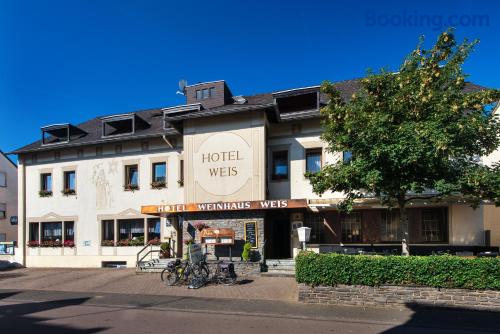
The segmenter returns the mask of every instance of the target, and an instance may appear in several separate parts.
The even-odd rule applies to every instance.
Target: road
[[[428,309],[411,309],[397,310],[309,305],[288,301],[253,300],[168,296],[158,296],[130,294],[27,290],[21,291],[0,289],[0,327],[2,333],[122,333],[229,333],[233,334],[292,333],[354,333],[358,334],[379,333],[389,334],[398,333],[500,333],[500,313],[490,312],[474,312],[462,310]]]

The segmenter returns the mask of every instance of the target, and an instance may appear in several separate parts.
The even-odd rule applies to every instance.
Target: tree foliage
[[[457,43],[452,29],[440,35],[435,45],[429,50],[423,49],[423,37],[415,50],[406,57],[398,72],[383,70],[377,73],[368,73],[367,77],[361,80],[361,89],[346,102],[336,87],[327,81],[322,84],[321,91],[329,96],[329,102],[322,110],[324,132],[322,137],[331,152],[352,151],[352,158],[350,162],[341,161],[325,166],[318,174],[307,174],[315,192],[321,194],[328,190],[344,192],[347,196],[342,205],[342,209],[351,210],[354,199],[365,196],[375,196],[380,198],[383,204],[400,207],[403,213],[404,207],[416,197],[440,199],[451,194],[459,194],[473,205],[478,205],[485,198],[500,204],[500,166],[484,166],[478,158],[489,154],[499,147],[500,139],[500,124],[498,118],[492,114],[491,109],[500,99],[500,90],[468,89],[462,66],[478,41]],[[429,194],[428,189],[434,189],[437,193]]]

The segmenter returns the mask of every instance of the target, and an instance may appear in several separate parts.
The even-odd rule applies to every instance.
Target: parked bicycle
[[[183,260],[177,259],[177,260],[170,262],[165,269],[161,272],[161,280],[166,284],[170,286],[183,283],[187,284],[191,282],[193,278],[204,280],[202,281],[207,281],[209,276],[208,264],[201,262],[197,264],[194,264],[187,260]]]

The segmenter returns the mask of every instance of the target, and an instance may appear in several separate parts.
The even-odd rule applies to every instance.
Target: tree
[[[350,211],[356,199],[364,197],[378,197],[383,205],[399,208],[401,222],[406,223],[406,207],[412,201],[419,199],[438,201],[450,195],[458,196],[475,207],[483,200],[491,200],[500,206],[500,164],[489,167],[481,164],[478,158],[489,154],[500,145],[500,124],[498,118],[490,111],[500,99],[500,90],[467,90],[462,65],[478,41],[457,43],[452,29],[440,34],[435,45],[429,50],[421,49],[425,39],[421,38],[417,48],[406,57],[398,73],[382,70],[378,73],[369,72],[366,78],[361,80],[361,88],[347,101],[343,100],[333,84],[326,82],[322,84],[321,91],[329,96],[329,103],[321,109],[324,131],[321,138],[327,143],[329,152],[352,152],[352,159],[325,166],[319,173],[305,175],[310,179],[314,192],[321,194],[328,190],[345,192],[346,198],[340,204],[341,211]]]

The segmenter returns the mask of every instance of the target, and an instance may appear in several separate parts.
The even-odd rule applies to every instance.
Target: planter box
[[[62,255],[63,252],[62,247],[40,247],[39,250],[40,250],[40,254],[38,255],[45,256],[58,256]]]
[[[298,298],[301,302],[318,304],[389,307],[401,308],[408,304],[420,306],[424,307],[433,305],[437,305],[448,308],[461,308],[500,311],[500,291],[490,290],[479,290],[453,289],[425,287],[384,285],[376,287],[357,285],[319,286],[314,287],[303,284],[298,284]]]

